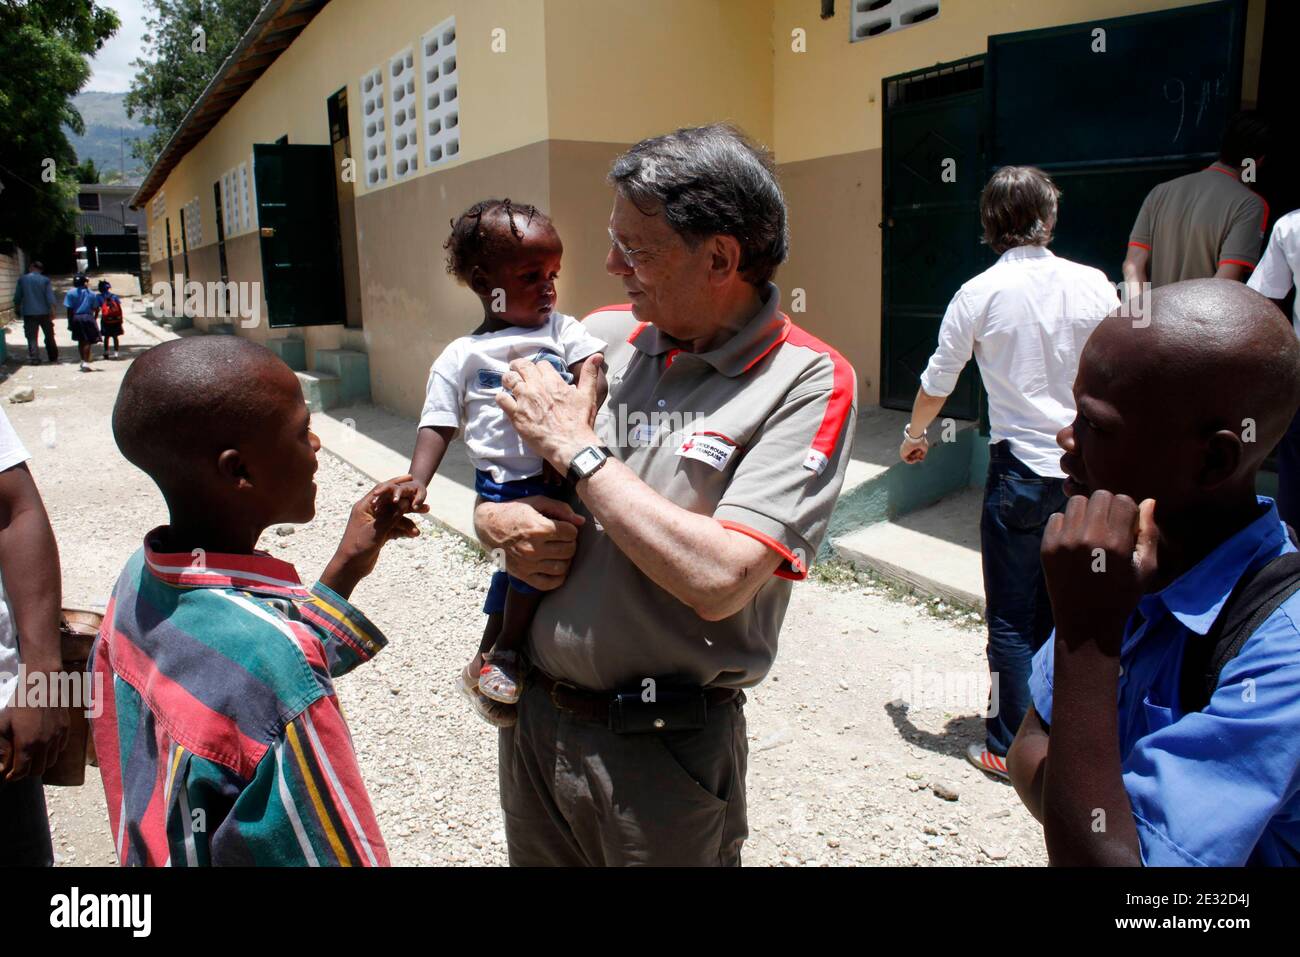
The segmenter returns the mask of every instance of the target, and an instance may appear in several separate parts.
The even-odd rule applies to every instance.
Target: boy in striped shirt
[[[122,865],[388,865],[388,858],[331,681],[380,651],[387,639],[347,599],[390,538],[419,535],[407,511],[425,511],[394,492],[405,477],[378,486],[353,508],[339,548],[314,586],[303,586],[293,566],[254,549],[260,535],[271,524],[310,521],[315,513],[316,440],[296,376],[263,347],[235,337],[196,337],[164,343],[136,359],[123,381],[113,413],[114,436],[123,455],[156,481],[168,505],[171,522],[150,532],[117,581],[91,661],[103,710],[92,722],[118,858]]]

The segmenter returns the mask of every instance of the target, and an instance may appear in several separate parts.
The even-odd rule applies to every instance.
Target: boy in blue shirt
[[[1207,705],[1187,711],[1180,690],[1184,656],[1196,636],[1208,633],[1236,584],[1278,556],[1294,550],[1272,500],[1254,495],[1256,472],[1300,405],[1300,345],[1285,318],[1270,301],[1235,281],[1208,279],[1166,285],[1153,294],[1148,326],[1116,314],[1103,321],[1086,344],[1076,381],[1077,417],[1058,437],[1070,500],[1047,526],[1041,555],[1057,629],[1034,658],[1030,682],[1033,701],[1008,758],[1012,781],[1026,806],[1043,824],[1049,859],[1056,865],[1297,865],[1300,855],[1300,594],[1292,595],[1267,617],[1224,668]]]

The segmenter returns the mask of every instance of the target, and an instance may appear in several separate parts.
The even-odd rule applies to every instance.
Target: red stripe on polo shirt
[[[780,344],[784,343],[787,339],[790,330],[793,324],[788,317],[782,314],[785,323],[783,328],[773,343],[743,368],[742,373],[748,371]]]
[[[770,548],[784,558],[790,569],[780,566],[773,572],[775,576],[794,581],[804,580],[807,576],[808,570],[805,564],[788,548],[778,541],[759,531],[743,524],[728,520],[719,520],[719,524],[729,530],[743,534],[756,540]]]
[[[1219,265],[1227,264],[1240,265],[1252,270],[1254,269],[1256,264],[1247,261],[1228,258],[1219,261]]]
[[[814,438],[811,448],[830,459],[833,454],[852,409],[856,376],[852,366],[836,350],[791,322],[785,340],[788,344],[812,350],[828,356],[833,364],[833,385],[823,420]]]
[[[1135,246],[1150,251],[1152,247],[1149,245],[1141,242],[1135,241],[1129,241],[1128,246]]]
[[[626,341],[629,343],[633,343],[636,339],[651,323],[646,322],[639,322],[637,326],[628,337]]]

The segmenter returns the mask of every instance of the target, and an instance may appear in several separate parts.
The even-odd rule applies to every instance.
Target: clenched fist
[[[1102,652],[1118,657],[1124,624],[1154,580],[1156,574],[1158,531],[1154,518],[1155,500],[1146,498],[1139,507],[1132,498],[1100,490],[1088,496],[1071,496],[1063,513],[1054,514],[1047,523],[1041,551],[1043,569],[1059,633],[1072,637],[1095,636]]]

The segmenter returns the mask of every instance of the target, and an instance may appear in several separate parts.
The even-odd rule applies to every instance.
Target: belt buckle
[[[555,680],[553,683],[549,693],[552,704],[557,710],[566,711],[572,711],[572,709],[566,707],[558,700],[557,693],[564,689],[568,689],[576,694],[578,690],[576,686],[561,680]]]

